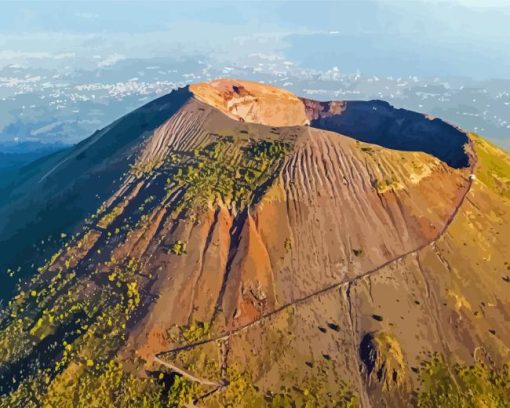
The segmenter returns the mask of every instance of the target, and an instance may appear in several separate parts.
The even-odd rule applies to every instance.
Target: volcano
[[[383,101],[312,101],[268,85],[229,78],[181,88],[128,114],[73,147],[38,160],[23,169],[0,197],[0,267],[7,272],[1,295],[5,302],[0,319],[0,406],[199,406],[294,407],[505,406],[509,399],[510,317],[510,156],[479,136],[432,117],[394,107]]]

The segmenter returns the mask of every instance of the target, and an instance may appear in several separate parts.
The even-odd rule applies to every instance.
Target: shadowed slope
[[[185,88],[155,100],[125,116],[73,147],[36,161],[22,169],[4,196],[0,198],[0,270],[22,268],[15,278],[22,278],[33,269],[29,265],[40,263],[49,251],[58,247],[61,232],[72,233],[77,224],[87,217],[93,214],[101,203],[115,191],[115,184],[130,168],[139,149],[154,130],[167,120],[193,95]],[[7,295],[12,287],[12,279],[2,283],[0,291],[0,299]]]
[[[375,101],[320,102],[303,99],[311,126],[340,133],[368,143],[374,143],[387,148],[408,151],[421,151],[432,155],[447,163],[451,167],[458,168],[467,167],[469,163],[469,158],[463,147],[469,142],[465,133],[437,118],[430,118],[424,115],[403,109],[396,109],[387,102]]]

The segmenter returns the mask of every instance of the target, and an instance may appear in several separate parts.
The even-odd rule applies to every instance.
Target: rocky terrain
[[[120,119],[74,147],[26,166],[0,201],[0,265],[12,278],[1,291],[5,302],[0,323],[0,406],[259,406],[507,407],[510,396],[509,358],[510,218],[510,156],[479,137],[434,118],[395,108],[384,102],[316,102],[267,85],[235,80],[221,80],[189,86],[154,101]]]

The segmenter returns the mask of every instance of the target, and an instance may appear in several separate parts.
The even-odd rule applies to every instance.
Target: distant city
[[[247,1],[197,1],[173,2],[5,2],[0,15],[0,153],[21,145],[28,149],[39,144],[74,144],[138,106],[189,83],[225,77],[262,81],[286,88],[299,95],[322,100],[341,99],[383,99],[394,105],[440,117],[467,130],[480,133],[504,148],[510,149],[510,55],[507,51],[510,40],[510,7],[507,0],[426,0],[398,1],[386,0],[293,2],[284,0],[261,2]]]
[[[29,67],[13,64],[0,68],[0,145],[10,145],[22,143],[74,144],[126,113],[157,97],[190,83],[222,77],[231,77],[261,81],[286,88],[301,96],[322,100],[359,100],[380,99],[388,101],[395,106],[426,113],[443,118],[465,129],[482,134],[500,146],[510,150],[510,80],[491,80],[479,81],[463,78],[432,78],[365,75],[361,72],[348,73],[336,66],[323,70],[301,68],[282,58],[257,54],[250,56],[250,64],[215,67],[201,59],[170,60],[158,59],[118,59],[114,56],[100,61],[95,69],[64,71]]]

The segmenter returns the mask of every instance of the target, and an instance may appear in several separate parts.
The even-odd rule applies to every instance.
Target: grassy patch
[[[168,194],[173,194],[179,187],[185,191],[181,199],[175,206],[174,213],[188,216],[192,208],[199,212],[203,211],[210,205],[221,202],[240,210],[251,204],[259,191],[274,175],[289,147],[287,143],[275,141],[240,141],[236,144],[223,138],[204,147],[195,149],[192,155],[182,155],[175,153],[169,161],[159,169],[168,173],[167,186]]]
[[[175,343],[194,343],[200,340],[202,340],[208,337],[210,333],[210,326],[208,322],[198,321],[194,321],[188,325],[180,326],[175,326],[168,330],[169,339]]]
[[[486,140],[475,134],[471,133],[470,136],[475,142],[475,150],[479,160],[478,167],[476,172],[477,178],[493,191],[507,198],[510,198],[510,158],[509,154],[500,149]]]
[[[180,256],[187,253],[187,243],[180,240],[179,240],[175,242],[170,246],[168,253],[171,253]]]
[[[442,355],[435,354],[421,364],[418,372],[421,385],[421,390],[415,394],[415,403],[417,407],[429,408],[442,407],[460,408],[477,407],[510,407],[510,372],[507,364],[499,369],[488,368],[480,363],[470,366],[455,365],[450,371]]]

